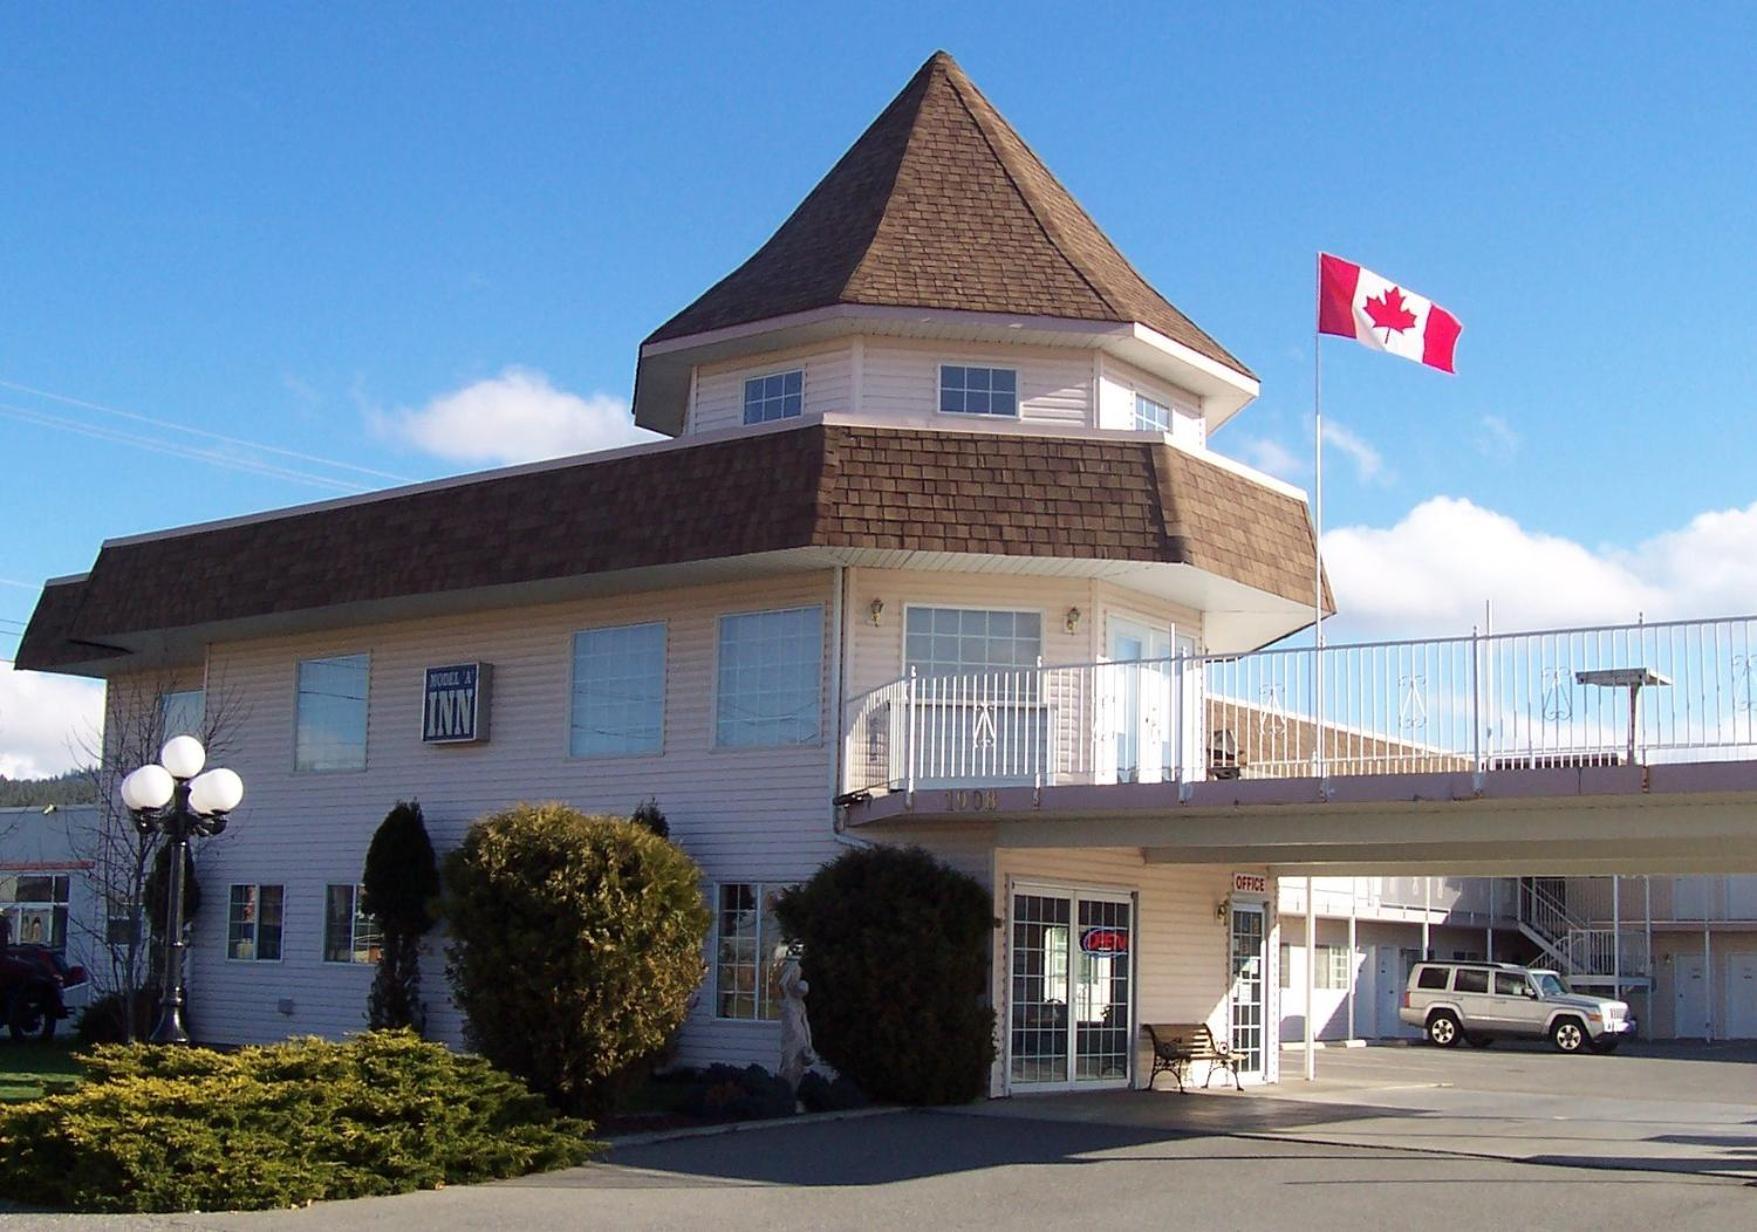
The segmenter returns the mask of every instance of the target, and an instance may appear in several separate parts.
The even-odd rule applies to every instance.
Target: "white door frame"
[[[1006,918],[1005,1020],[998,1024],[1003,1034],[1002,1067],[1005,1094],[1118,1089],[1132,1087],[1138,1061],[1136,1040],[1139,993],[1138,980],[1139,894],[1126,888],[1088,886],[1025,878],[1009,878],[1007,887]],[[1069,905],[1069,974],[1066,1077],[1057,1082],[1021,1082],[1013,1079],[1012,979],[1015,956],[1013,939],[1016,899],[1021,894],[1068,899]],[[1080,1081],[1074,1077],[1078,1038],[1072,1003],[1078,956],[1079,907],[1082,901],[1122,904],[1129,907],[1127,1042],[1127,1071],[1122,1078]]]
[[[1280,1021],[1270,1022],[1271,1002],[1269,950],[1272,920],[1269,903],[1266,897],[1234,893],[1230,898],[1226,922],[1228,965],[1228,981],[1226,997],[1226,1042],[1233,1047],[1234,1018],[1239,982],[1233,974],[1238,956],[1235,946],[1234,914],[1251,913],[1260,915],[1262,920],[1258,978],[1259,998],[1259,1024],[1258,1067],[1253,1070],[1240,1069],[1240,1081],[1266,1082],[1268,1078],[1270,1049],[1279,1047]]]

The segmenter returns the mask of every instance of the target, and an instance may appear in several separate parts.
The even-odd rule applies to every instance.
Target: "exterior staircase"
[[[1545,960],[1577,987],[1603,988],[1614,993],[1651,987],[1650,958],[1645,930],[1595,925],[1581,920],[1569,913],[1560,878],[1522,877],[1518,879],[1518,930],[1539,950]]]

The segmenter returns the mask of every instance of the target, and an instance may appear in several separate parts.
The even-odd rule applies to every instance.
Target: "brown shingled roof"
[[[705,444],[501,473],[273,516],[106,545],[88,577],[47,588],[19,649],[18,666],[37,669],[91,662],[102,656],[90,643],[205,624],[384,600],[810,547],[967,553],[1188,564],[1296,603],[1310,597],[1313,542],[1304,502],[1153,441],[807,424]]]
[[[648,337],[656,342],[838,304],[936,308],[1105,322],[1139,322],[1248,377],[1249,370],[1149,285],[946,52],[936,52],[767,242],[751,258]]]

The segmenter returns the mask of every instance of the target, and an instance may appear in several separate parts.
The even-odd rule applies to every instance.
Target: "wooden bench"
[[[1184,1093],[1190,1065],[1195,1062],[1208,1062],[1208,1069],[1204,1089],[1210,1084],[1216,1068],[1231,1075],[1235,1089],[1239,1088],[1238,1062],[1229,1045],[1217,1042],[1207,1024],[1144,1024],[1143,1029],[1152,1043],[1153,1063],[1146,1090],[1151,1091],[1158,1074],[1170,1073],[1176,1082],[1178,1091]]]

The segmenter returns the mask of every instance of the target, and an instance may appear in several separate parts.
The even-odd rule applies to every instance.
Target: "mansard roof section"
[[[47,587],[17,654],[19,667],[104,674],[122,657],[171,653],[166,647],[434,612],[442,595],[477,608],[565,597],[552,584],[595,576],[620,589],[663,571],[670,585],[713,579],[711,562],[769,561],[763,568],[825,568],[837,563],[903,566],[930,556],[951,569],[975,555],[1012,559],[1021,572],[1056,561],[1055,570],[1184,565],[1261,596],[1287,632],[1299,622],[1286,614],[1310,603],[1313,539],[1303,499],[1152,439],[911,430],[808,421],[710,442],[641,447],[612,456],[533,466],[105,544],[90,574]]]
[[[938,51],[754,256],[649,336],[648,345],[838,305],[920,308],[1110,323],[1139,323],[1251,381],[1253,373],[1150,286],[947,53]]]

